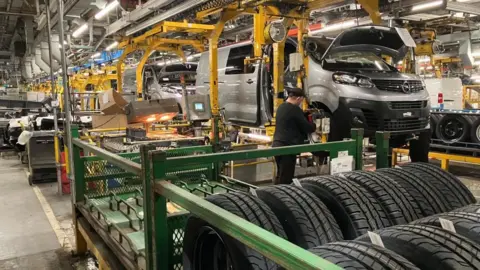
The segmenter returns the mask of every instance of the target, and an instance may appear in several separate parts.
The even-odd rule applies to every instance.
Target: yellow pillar
[[[143,90],[143,70],[146,63],[152,51],[155,51],[151,48],[148,48],[148,49],[144,51],[144,54],[141,59],[137,67],[136,72],[136,85],[137,83],[136,89],[137,93],[136,96],[138,100],[142,100]]]
[[[254,15],[254,25],[253,29],[254,41],[254,57],[262,57],[262,47],[265,43],[264,29],[266,25],[266,16],[264,7],[260,6],[258,8],[258,13]]]
[[[358,0],[358,2],[361,6],[362,4],[363,9],[369,13],[371,19],[373,23],[373,24],[380,25],[382,21],[380,12],[379,11],[379,0]]]

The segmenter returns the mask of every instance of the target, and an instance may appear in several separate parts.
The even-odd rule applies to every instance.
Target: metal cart
[[[56,166],[54,146],[54,131],[33,131],[33,136],[29,140],[27,144],[28,164],[29,172],[28,181],[31,186],[33,183],[44,182],[52,182],[56,181],[57,174],[56,173]]]

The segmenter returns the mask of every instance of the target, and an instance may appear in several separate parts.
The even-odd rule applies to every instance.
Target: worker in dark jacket
[[[281,104],[278,108],[276,114],[276,125],[272,147],[277,147],[304,144],[307,140],[309,134],[314,132],[316,128],[315,124],[308,121],[304,113],[300,107],[305,97],[303,89],[297,88],[292,88],[288,90],[288,97],[285,103]],[[276,156],[275,158],[277,166],[277,179],[275,180],[275,184],[290,184],[294,176],[296,161],[296,155],[284,155],[282,156]]]

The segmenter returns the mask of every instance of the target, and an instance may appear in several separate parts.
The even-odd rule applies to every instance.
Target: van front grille
[[[392,102],[389,102],[388,104],[390,109],[396,110],[413,109],[418,109],[425,108],[427,104],[427,101],[396,101]]]
[[[418,80],[372,80],[375,85],[379,90],[392,92],[407,93],[415,93],[424,90],[424,87],[422,81]]]
[[[414,130],[424,128],[428,123],[428,119],[424,118],[413,118],[409,119],[399,119],[395,120],[385,119],[384,122],[384,131],[399,131]]]
[[[379,122],[377,117],[376,116],[374,111],[366,109],[362,109],[363,114],[365,118],[365,119],[368,129],[377,129],[379,125]]]

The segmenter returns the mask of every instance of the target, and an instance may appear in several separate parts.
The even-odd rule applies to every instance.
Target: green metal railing
[[[319,144],[294,146],[259,150],[253,150],[212,154],[212,147],[193,147],[164,151],[158,151],[149,145],[142,146],[140,153],[116,155],[82,141],[78,137],[78,129],[72,129],[74,149],[75,181],[75,201],[79,207],[89,197],[102,196],[134,190],[141,190],[142,195],[143,219],[137,222],[143,226],[144,240],[144,249],[137,253],[145,255],[146,269],[182,269],[182,246],[183,232],[187,217],[187,211],[207,221],[211,224],[242,243],[288,269],[340,269],[339,267],[225,210],[182,188],[180,183],[211,180],[232,181],[221,176],[218,170],[219,164],[227,161],[295,154],[307,152],[329,151],[332,158],[337,157],[339,152],[346,151],[355,158],[355,169],[362,169],[363,165],[362,154],[363,130],[352,130],[352,140]],[[185,211],[178,213],[167,213],[167,202],[181,206]],[[116,179],[120,186],[110,188],[107,179]],[[81,152],[87,152],[96,156],[81,157]],[[88,172],[89,166],[98,169],[99,173],[92,171]],[[376,152],[382,155],[384,149]],[[99,186],[105,189],[97,190]]]

